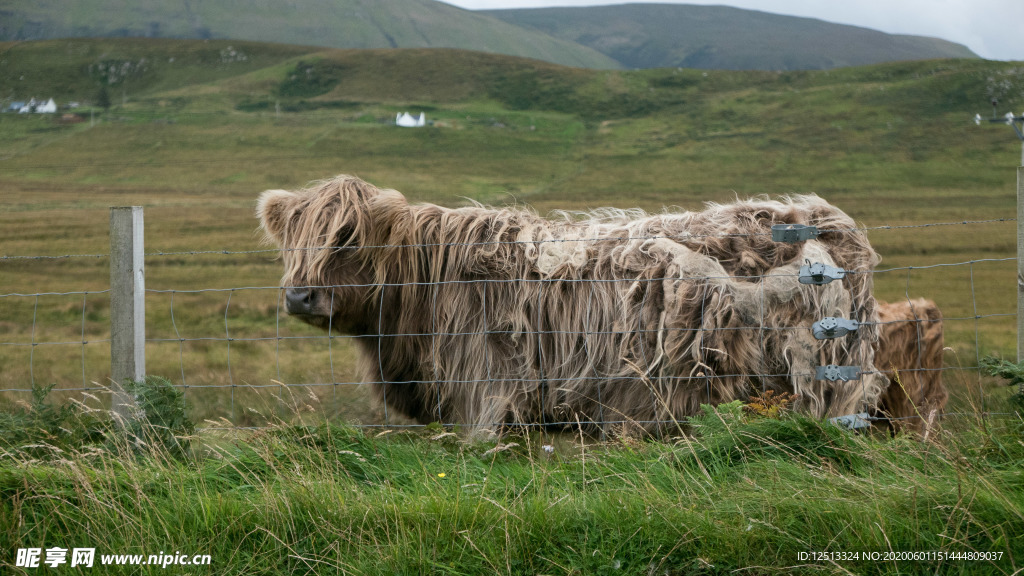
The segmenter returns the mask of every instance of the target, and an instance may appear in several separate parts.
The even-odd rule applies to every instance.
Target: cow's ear
[[[295,208],[297,198],[295,194],[284,190],[267,190],[260,195],[256,211],[263,229],[269,239],[279,245],[283,244],[287,224]]]

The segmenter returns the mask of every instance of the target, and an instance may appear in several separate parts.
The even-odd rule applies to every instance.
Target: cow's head
[[[366,333],[376,322],[371,316],[374,305],[376,267],[372,261],[376,242],[387,242],[387,227],[375,221],[374,211],[380,211],[382,206],[407,205],[402,195],[390,190],[382,190],[354,177],[340,176],[299,191],[269,190],[260,195],[257,213],[267,240],[280,248],[285,270],[281,284],[285,289],[285,301],[287,312],[313,325],[350,333]]]

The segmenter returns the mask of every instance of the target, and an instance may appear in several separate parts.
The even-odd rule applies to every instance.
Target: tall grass
[[[536,432],[478,441],[439,427],[415,431],[358,430],[315,419],[309,425],[290,425],[281,420],[267,430],[203,436],[184,454],[158,442],[142,446],[112,431],[103,443],[83,442],[79,447],[6,444],[0,456],[0,540],[8,543],[0,563],[11,574],[32,573],[13,566],[13,550],[30,547],[94,547],[100,553],[157,553],[210,554],[217,574],[724,574],[728,573],[1015,574],[1024,562],[1024,426],[1019,419],[978,421],[960,431],[937,429],[926,442],[913,436],[856,435],[792,413],[769,419],[744,411],[738,403],[706,409],[679,436],[653,441],[624,436],[601,442],[575,435]],[[800,552],[892,552],[896,551],[991,552],[994,560],[830,561],[801,559]],[[166,573],[162,567],[102,567],[109,574]],[[313,396],[291,400],[298,410],[317,407]]]

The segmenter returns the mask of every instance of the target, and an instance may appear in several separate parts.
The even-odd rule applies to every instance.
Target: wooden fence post
[[[114,385],[114,395],[112,399],[112,410],[127,420],[132,417],[133,397],[124,390],[124,383],[128,380],[139,381],[145,378],[145,309],[143,208],[139,206],[126,207],[112,207],[110,214],[110,232],[111,374]]]
[[[1018,167],[1017,172],[1017,279],[1018,286],[1017,301],[1017,363],[1024,362],[1024,142],[1022,142],[1022,166]],[[1024,395],[1024,384],[1020,390]]]
[[[1017,170],[1017,282],[1018,286],[1017,299],[1017,364],[1024,362],[1024,137],[1022,137],[1022,164]],[[1024,381],[1018,386],[1018,394],[1024,399]]]

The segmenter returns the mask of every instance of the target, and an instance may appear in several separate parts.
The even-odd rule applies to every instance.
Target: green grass
[[[24,449],[6,442],[0,456],[0,535],[7,546],[0,563],[12,574],[35,573],[13,567],[13,550],[24,547],[96,547],[98,553],[151,554],[163,551],[210,555],[217,574],[728,574],[732,572],[822,574],[1016,574],[1024,557],[1024,473],[1019,421],[996,420],[958,432],[934,430],[930,441],[855,435],[793,414],[770,420],[743,415],[737,404],[696,417],[687,435],[646,442],[628,437],[598,443],[568,435],[512,435],[499,440],[470,440],[440,428],[386,433],[327,425],[318,414],[305,414],[306,425],[277,424],[259,433],[208,434],[183,457],[161,448],[140,449],[111,428],[101,443],[50,449],[43,439]],[[800,552],[884,553],[893,551],[994,552],[991,561],[939,560],[884,562],[863,559],[829,561],[800,559]],[[105,568],[103,574],[152,574],[165,568]]]

